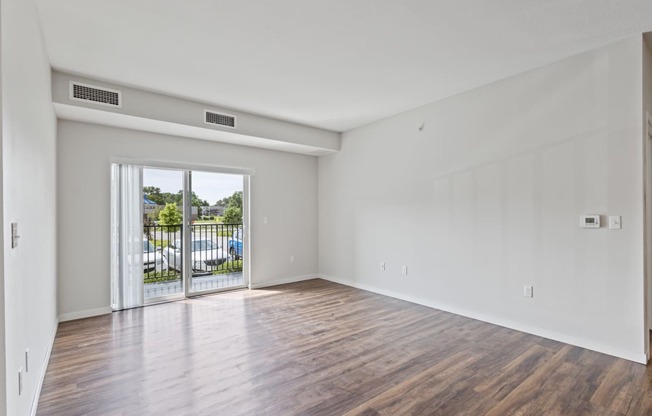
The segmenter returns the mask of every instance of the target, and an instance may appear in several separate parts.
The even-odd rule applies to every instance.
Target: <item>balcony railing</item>
[[[227,274],[242,271],[242,257],[243,253],[242,236],[242,224],[193,224],[192,228],[190,246],[191,250],[189,257],[186,261],[191,261],[192,277]],[[183,268],[183,262],[182,253],[184,241],[183,225],[144,225],[144,252],[143,256],[144,284],[151,283],[175,281],[180,279]]]

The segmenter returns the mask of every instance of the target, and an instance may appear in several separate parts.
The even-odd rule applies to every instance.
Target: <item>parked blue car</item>
[[[233,232],[232,238],[228,239],[229,255],[234,259],[238,259],[242,258],[243,254],[243,250],[242,229],[239,229]]]

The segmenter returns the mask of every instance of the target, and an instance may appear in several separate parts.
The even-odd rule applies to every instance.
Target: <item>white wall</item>
[[[251,282],[257,286],[277,282],[314,276],[317,272],[317,159],[313,156],[300,155],[108,127],[60,120],[58,132],[58,176],[57,180],[59,241],[59,310],[62,319],[92,314],[110,310],[110,261],[109,257],[110,171],[111,157],[132,158],[181,163],[254,169],[256,174],[251,178]],[[295,256],[295,263],[289,263],[290,254]],[[264,216],[268,216],[268,224],[261,223]]]
[[[643,208],[641,38],[629,39],[347,132],[343,136],[341,153],[319,158],[319,274],[344,283],[385,293],[638,361],[644,361]],[[580,214],[622,215],[623,230],[578,228]],[[534,285],[534,298],[523,297],[523,285]],[[401,265],[408,265],[408,276],[401,276]],[[387,272],[380,272],[379,262],[387,262]],[[425,122],[422,134],[417,128]]]
[[[50,92],[50,66],[44,51],[35,5],[32,0],[2,0],[2,33],[3,201],[4,250],[6,357],[6,413],[10,415],[28,415],[40,386],[40,379],[47,365],[46,358],[53,338],[56,321],[56,154],[56,119],[52,108]],[[24,354],[26,347],[30,350],[30,371],[24,374],[24,386],[22,395],[18,396],[18,370],[22,366],[24,371]],[[17,222],[21,238],[17,249],[11,249],[9,231],[11,222]]]

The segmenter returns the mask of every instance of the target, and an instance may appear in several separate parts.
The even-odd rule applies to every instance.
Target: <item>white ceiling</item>
[[[332,130],[345,131],[385,117],[483,85],[625,37],[652,30],[652,0],[276,0],[272,1],[164,0],[38,0],[51,66],[61,70]]]

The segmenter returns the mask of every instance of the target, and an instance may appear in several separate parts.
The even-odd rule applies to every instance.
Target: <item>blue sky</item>
[[[243,189],[243,177],[240,175],[223,174],[210,172],[201,172],[193,171],[192,176],[192,183],[193,191],[203,200],[207,200],[209,204],[214,205],[216,201],[221,199]],[[183,176],[182,171],[161,169],[143,168],[143,186],[155,186],[160,188],[162,192],[176,193],[182,189]]]

